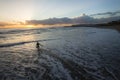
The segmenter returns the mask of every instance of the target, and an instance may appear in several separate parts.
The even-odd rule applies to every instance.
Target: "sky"
[[[120,11],[120,4],[119,6],[120,0],[0,0],[0,26],[4,25],[2,24],[6,24],[8,25],[12,23],[12,25],[18,23],[16,24],[21,24],[16,22],[24,22],[31,23],[30,21],[34,22],[33,21],[33,20],[40,21],[40,23],[47,20],[47,22],[50,18],[54,21],[53,19],[56,18],[60,19],[60,20],[66,17],[70,19],[73,18],[79,17],[80,19],[80,16],[89,17],[99,18],[104,17],[114,17],[110,15],[112,13],[116,15],[115,17],[119,15]],[[46,23],[45,21],[44,24]],[[107,16],[106,14],[107,12]]]

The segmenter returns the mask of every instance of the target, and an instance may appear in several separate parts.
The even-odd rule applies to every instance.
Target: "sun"
[[[26,28],[34,28],[36,26],[32,25],[26,25]]]

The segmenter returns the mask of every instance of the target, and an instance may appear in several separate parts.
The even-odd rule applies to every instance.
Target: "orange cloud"
[[[26,24],[23,22],[0,22],[0,28],[39,28],[37,27],[42,28],[46,27],[44,26],[39,24],[39,25]]]

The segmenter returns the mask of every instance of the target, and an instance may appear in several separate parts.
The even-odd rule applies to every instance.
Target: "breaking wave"
[[[60,39],[61,38],[56,38],[58,39],[46,39],[40,40],[28,41],[21,42],[13,43],[4,44],[0,44],[0,48],[3,47],[9,47],[19,45],[28,44],[26,43],[31,43],[39,41],[39,42],[48,41]]]

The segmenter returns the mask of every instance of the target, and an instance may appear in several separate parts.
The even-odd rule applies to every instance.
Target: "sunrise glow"
[[[92,22],[96,19],[93,18],[102,18],[115,17],[120,15],[120,11],[119,5],[120,1],[118,0],[98,0],[100,1],[92,0],[93,1],[85,0],[50,0],[52,1],[48,0],[0,0],[0,28],[20,28],[27,28],[42,27],[43,29],[43,26],[46,27],[54,25],[61,26],[65,24],[65,25],[72,24],[78,24],[91,22],[93,23],[95,22]],[[27,22],[27,25],[26,23],[20,24],[19,23],[20,22]],[[5,23],[10,23],[8,22],[12,22],[12,24],[7,24]],[[105,20],[101,20],[101,22],[107,21]],[[88,21],[90,20],[94,20],[92,21]],[[108,18],[107,20],[109,20]],[[114,18],[113,20],[115,20]],[[16,23],[17,21],[18,23]],[[61,25],[58,25],[59,24]]]

